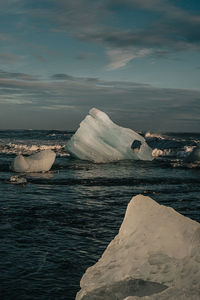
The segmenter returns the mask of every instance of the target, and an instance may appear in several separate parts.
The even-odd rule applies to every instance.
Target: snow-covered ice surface
[[[31,155],[27,157],[20,155],[16,156],[12,164],[12,169],[16,172],[42,172],[49,171],[53,164],[55,160],[56,154],[51,150],[47,149]]]
[[[152,160],[152,150],[147,144],[144,138],[137,133],[130,129],[119,126],[114,123],[110,119],[107,114],[93,107],[89,112],[85,119],[80,123],[80,127],[68,142],[66,146],[66,150],[73,156],[80,159],[92,161],[96,163],[104,163],[113,161],[117,161],[126,159],[145,160]],[[133,150],[131,147],[135,140],[140,141],[142,146],[138,149]]]
[[[128,205],[126,213],[118,234],[111,242],[97,263],[93,266],[87,269],[81,280],[81,290],[77,293],[76,300],[118,300],[153,299],[196,300],[200,298],[200,224],[178,213],[172,208],[160,205],[152,199],[141,195],[137,195],[132,199]]]

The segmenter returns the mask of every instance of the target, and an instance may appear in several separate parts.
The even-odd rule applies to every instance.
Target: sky
[[[81,121],[91,108],[95,107],[107,113],[115,123],[121,126],[143,131],[160,132],[180,131],[185,132],[200,132],[200,1],[192,0],[7,0],[0,3],[0,130],[9,129],[50,129],[73,130],[77,129]]]

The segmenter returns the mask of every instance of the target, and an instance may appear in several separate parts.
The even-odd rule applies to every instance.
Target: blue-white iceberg
[[[66,150],[74,157],[85,160],[88,160],[97,163],[104,163],[109,162],[129,159],[136,160],[152,160],[152,150],[147,144],[144,138],[133,130],[119,126],[112,122],[112,121],[107,114],[93,107],[89,112],[85,119],[80,123],[80,126],[76,132],[68,142],[66,146]]]

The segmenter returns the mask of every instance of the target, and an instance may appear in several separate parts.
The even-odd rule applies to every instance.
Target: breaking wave
[[[165,137],[158,133],[145,132],[147,133],[145,133],[145,138],[154,138],[163,139],[161,140],[165,139]]]
[[[63,156],[69,156],[69,154],[65,151],[64,146],[65,145],[57,144],[52,145],[38,144],[19,144],[11,143],[12,142],[3,145],[0,145],[0,153],[5,154],[28,155],[33,154],[31,153],[44,150],[48,150],[47,149],[55,151],[58,155]]]

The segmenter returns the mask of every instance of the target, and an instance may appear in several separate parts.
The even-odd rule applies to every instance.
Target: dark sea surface
[[[123,219],[127,205],[133,196],[139,194],[148,195],[161,204],[172,207],[182,214],[200,222],[200,163],[188,163],[186,158],[200,141],[200,134],[182,133],[167,133],[163,134],[143,133],[153,150],[154,160],[150,162],[138,161],[123,161],[105,164],[97,164],[70,158],[64,147],[74,132],[50,130],[52,131],[19,130],[15,131],[0,131],[0,300],[11,299],[17,300],[32,299],[60,299],[73,300],[79,288],[80,280],[86,269],[97,261],[109,243],[117,233]],[[10,184],[10,177],[16,174],[11,171],[10,165],[17,154],[28,155],[43,149],[53,149],[56,153],[56,159],[50,173],[25,174],[27,184]]]

